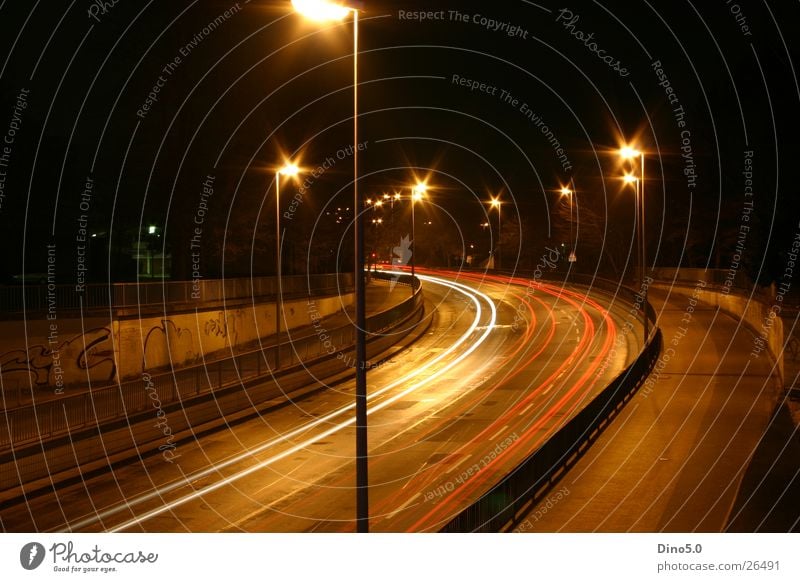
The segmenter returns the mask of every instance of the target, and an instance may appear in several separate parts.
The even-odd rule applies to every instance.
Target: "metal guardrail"
[[[203,279],[196,281],[171,281],[101,284],[86,284],[80,292],[75,285],[0,285],[0,313],[12,314],[19,313],[31,314],[46,311],[50,305],[59,313],[84,309],[108,308],[119,309],[168,304],[225,301],[259,298],[275,298],[278,293],[278,281],[276,277],[255,277],[251,278]],[[349,292],[353,290],[353,273],[335,273],[317,275],[285,276],[281,278],[281,288],[283,296],[289,298],[313,295],[318,296]]]
[[[491,532],[508,531],[520,523],[530,509],[549,491],[563,471],[573,465],[582,453],[599,435],[635,393],[648,374],[658,357],[662,343],[661,331],[657,329],[643,353],[610,384],[573,418],[488,492],[445,525],[440,532]]]
[[[662,348],[662,332],[655,327],[655,310],[648,304],[646,310],[655,330],[640,355],[628,366],[600,393],[535,451],[485,494],[446,524],[440,531],[449,533],[460,532],[491,532],[508,531],[520,523],[530,509],[547,494],[562,473],[576,462],[580,455],[600,434],[636,392],[644,381],[657,360]],[[637,295],[634,291],[611,281],[588,277],[588,283],[594,288],[635,299]],[[569,281],[542,281],[550,284],[557,282],[562,284],[576,282],[577,277],[571,275]]]
[[[355,329],[351,324],[331,330],[321,328],[306,336],[292,339],[290,350],[285,342],[279,351],[274,345],[224,359],[157,374],[143,373],[140,378],[71,395],[39,403],[33,403],[4,411],[5,422],[0,423],[0,451],[68,434],[80,430],[131,417],[141,412],[152,411],[156,399],[162,407],[239,384],[249,383],[277,372],[284,372],[300,364],[307,364],[321,358],[331,357],[352,347],[355,341]],[[390,329],[422,307],[423,298],[418,285],[415,293],[398,305],[367,318],[367,332],[374,336]]]

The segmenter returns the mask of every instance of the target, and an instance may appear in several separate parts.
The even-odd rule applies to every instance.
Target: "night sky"
[[[648,256],[652,265],[729,269],[739,255],[743,273],[765,285],[784,272],[792,240],[800,230],[796,183],[798,83],[795,62],[800,5],[783,1],[574,1],[566,4],[505,0],[498,2],[365,2],[360,18],[360,189],[369,197],[400,192],[407,197],[415,180],[428,182],[428,199],[417,207],[417,261],[434,266],[452,265],[458,255],[486,256],[497,234],[497,213],[485,204],[492,195],[503,200],[500,239],[504,267],[530,270],[547,250],[569,241],[570,210],[557,191],[572,180],[577,192],[577,270],[620,279],[635,261],[634,192],[619,179],[625,169],[614,152],[626,138],[646,152],[645,196]],[[105,2],[4,0],[0,5],[0,220],[4,235],[3,277],[44,270],[48,245],[55,245],[59,282],[73,284],[83,263],[88,281],[135,280],[134,245],[172,254],[171,278],[190,279],[194,239],[204,277],[274,274],[275,170],[286,159],[298,160],[307,173],[296,182],[284,179],[281,190],[287,273],[324,272],[351,267],[352,203],[352,20],[319,26],[296,15],[288,1]],[[368,210],[368,247],[383,258],[410,230],[410,207],[402,201],[394,209]]]

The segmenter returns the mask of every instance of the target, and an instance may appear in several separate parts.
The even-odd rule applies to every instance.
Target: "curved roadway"
[[[638,349],[638,326],[631,329],[626,306],[607,307],[613,298],[519,279],[447,273],[423,274],[427,316],[433,320],[427,334],[369,372],[370,511],[372,531],[435,531],[482,493],[551,435],[630,361]],[[276,410],[179,444],[180,458],[170,464],[157,454],[60,490],[58,498],[41,497],[2,512],[4,531],[354,531],[355,504],[353,382],[347,382],[296,400]]]

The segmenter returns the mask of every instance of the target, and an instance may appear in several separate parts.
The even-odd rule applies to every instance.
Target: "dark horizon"
[[[360,187],[367,196],[409,186],[413,175],[429,179],[432,199],[447,216],[439,222],[451,255],[482,237],[477,226],[487,221],[487,197],[501,194],[504,213],[523,238],[506,236],[504,253],[528,269],[544,247],[564,240],[566,227],[557,189],[573,179],[588,225],[578,237],[579,270],[620,278],[619,256],[632,245],[633,194],[619,182],[619,160],[609,154],[622,135],[646,148],[648,250],[654,265],[727,269],[734,259],[745,199],[742,171],[747,151],[752,153],[755,198],[743,262],[750,277],[766,284],[779,276],[798,223],[788,168],[798,148],[789,134],[798,95],[789,37],[778,24],[796,21],[796,5],[750,6],[733,15],[730,7],[687,4],[660,6],[581,2],[564,9],[523,2],[487,7],[485,3],[366,3],[361,24],[360,140],[362,144]],[[0,108],[11,123],[21,91],[26,107],[16,109],[20,127],[9,156],[0,220],[9,240],[3,277],[44,267],[46,244],[57,245],[59,278],[70,284],[75,277],[80,218],[94,237],[89,279],[131,280],[130,247],[151,224],[158,235],[146,244],[172,255],[172,278],[189,279],[191,240],[204,180],[215,177],[202,240],[206,276],[270,274],[273,244],[274,170],[285,157],[298,157],[312,169],[352,143],[350,23],[321,30],[292,13],[289,2],[200,2],[185,7],[116,5],[109,9],[29,11],[21,2],[4,7],[5,47]],[[307,261],[310,249],[333,249],[347,231],[331,225],[315,230],[328,208],[351,204],[352,168],[339,159],[304,194],[285,236],[293,273],[331,268]],[[87,178],[95,184],[86,212],[80,208]],[[349,259],[342,255],[338,269],[347,271]],[[417,13],[421,8],[431,13],[423,22]]]

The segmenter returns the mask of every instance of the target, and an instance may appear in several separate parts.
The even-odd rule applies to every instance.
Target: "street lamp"
[[[576,242],[573,233],[573,208],[576,201],[576,192],[574,184],[574,179],[569,180],[573,188],[565,187],[561,188],[561,195],[569,197],[570,205],[570,252],[568,260],[571,263],[577,262],[575,250]]]
[[[642,179],[633,174],[628,173],[623,176],[624,183],[633,185],[635,190],[636,222],[638,223],[637,236],[639,245],[640,265],[641,289],[643,296],[643,306],[644,316],[643,320],[644,336],[643,342],[646,344],[649,335],[647,311],[647,287],[645,283],[646,255],[646,251],[644,233],[644,214],[643,183]],[[623,151],[629,150],[633,152],[632,156],[636,156],[639,153],[629,148],[622,148],[621,156]],[[643,175],[644,162],[644,158],[642,153],[641,158],[641,167]]]
[[[281,342],[280,338],[281,328],[282,302],[282,264],[280,218],[280,180],[281,176],[296,177],[300,171],[296,165],[291,163],[287,163],[275,172],[276,194],[276,270],[277,288],[276,309],[276,351],[275,362],[276,368],[280,368],[280,350]]]
[[[497,198],[492,198],[489,203],[491,208],[496,208],[498,213],[498,233],[496,247],[496,269],[500,269],[500,252],[501,230],[501,206],[502,202]]]
[[[412,279],[411,284],[412,296],[414,292],[415,262],[415,250],[416,246],[415,229],[415,203],[423,199],[427,190],[427,185],[419,181],[412,189],[411,201],[412,219],[412,230],[411,253],[411,275]]]
[[[353,126],[354,132],[353,151],[354,229],[355,263],[354,267],[355,281],[355,328],[356,358],[355,367],[356,389],[355,397],[356,411],[356,446],[357,532],[364,533],[369,532],[368,463],[367,421],[366,320],[366,306],[365,293],[363,205],[358,188],[358,61],[359,44],[358,25],[360,7],[351,2],[345,3],[329,0],[292,0],[292,4],[297,12],[314,21],[320,22],[333,21],[341,21],[351,14],[353,18]]]

